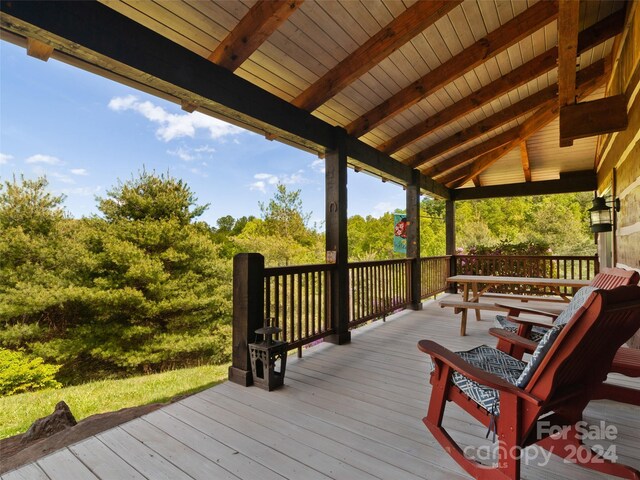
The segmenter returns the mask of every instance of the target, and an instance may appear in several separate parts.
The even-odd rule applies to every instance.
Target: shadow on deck
[[[59,451],[21,469],[2,475],[2,480],[23,479],[161,479],[328,479],[388,479],[392,480],[469,478],[435,441],[422,423],[430,392],[428,377],[429,359],[416,349],[417,340],[431,338],[453,350],[465,350],[483,343],[495,346],[495,339],[488,334],[495,312],[483,312],[480,323],[470,317],[465,338],[458,336],[460,319],[449,309],[441,309],[435,302],[427,302],[421,312],[406,311],[354,331],[351,344],[340,346],[324,344],[305,350],[303,359],[290,359],[284,389],[269,393],[254,387],[246,388],[227,382]],[[621,462],[640,468],[640,413],[638,407],[607,401],[593,401],[588,408],[585,416],[593,425],[603,421],[617,429],[614,442],[593,441],[607,448],[612,445]],[[605,476],[552,457],[545,466],[541,448],[528,447],[522,469],[522,478],[599,479]],[[455,406],[448,409],[447,428],[456,432],[455,440],[465,445],[490,447],[485,428]],[[619,376],[614,381],[632,385],[634,381]]]

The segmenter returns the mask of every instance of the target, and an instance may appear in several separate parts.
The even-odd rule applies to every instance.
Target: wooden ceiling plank
[[[394,153],[409,144],[418,141],[436,130],[460,118],[474,110],[490,102],[500,96],[555,68],[557,61],[557,49],[554,48],[538,56],[532,60],[474,92],[470,95],[424,120],[377,147],[382,151],[389,154]]]
[[[292,101],[295,106],[308,111],[313,111],[380,62],[392,53],[442,17],[459,4],[462,0],[439,0],[437,1],[420,1],[416,2],[329,71]]]
[[[304,0],[258,0],[236,26],[209,56],[209,60],[233,72],[260,47],[279,26],[289,18],[302,4]]]
[[[485,154],[518,138],[518,143],[528,137],[532,132],[531,128],[539,128],[536,118],[544,116],[542,112],[552,108],[558,113],[559,109],[555,96],[551,96],[538,107],[538,111],[530,118],[521,125],[513,128],[459,153],[439,163],[421,171],[426,175],[435,176],[440,175],[463,164],[473,158]],[[579,83],[579,95],[583,97],[586,93],[591,91],[602,82],[610,70],[608,62],[601,60],[582,70],[578,75]],[[419,165],[411,164],[414,168]],[[555,116],[549,120],[554,120]],[[547,87],[550,89],[555,87]]]
[[[530,163],[527,147],[526,140],[520,142],[520,153],[524,176],[525,178],[525,182],[532,182]]]
[[[543,1],[536,4],[489,34],[485,37],[434,69],[420,79],[407,86],[391,97],[347,126],[347,130],[351,135],[359,137],[367,133],[391,117],[415,104],[450,82],[483,63],[497,54],[554,20],[557,16],[557,2],[552,2]]]
[[[559,0],[558,29],[558,48],[559,52],[558,65],[558,81],[559,89],[558,100],[560,107],[567,105],[574,105],[576,96],[576,68],[578,37],[580,4],[579,0]],[[561,137],[560,142],[561,147],[571,146],[574,143],[570,140],[563,140]]]
[[[50,58],[52,54],[54,49],[52,46],[40,41],[33,38],[27,38],[27,55],[42,60],[46,62]]]
[[[520,125],[510,129],[454,155],[439,163],[421,171],[426,175],[436,178],[474,158],[487,153],[510,142],[519,135],[520,129]],[[545,108],[555,103],[555,99],[546,101]]]
[[[558,47],[553,47],[485,86],[459,101],[435,114],[391,139],[381,144],[376,148],[388,154],[392,154],[409,144],[417,141],[439,128],[490,102],[508,92],[555,68],[558,60]],[[578,54],[582,54],[623,31],[625,18],[623,11],[620,10],[579,33]]]
[[[514,139],[497,148],[479,156],[470,163],[462,167],[448,172],[444,175],[438,177],[438,182],[447,185],[453,185],[448,188],[457,188],[467,182],[474,176],[474,174],[478,175],[487,168],[519,145],[520,139]]]
[[[529,112],[541,107],[545,102],[556,99],[559,85],[555,84],[529,96],[465,129],[458,132],[427,148],[405,161],[410,167],[416,167],[463,144],[481,136]],[[592,82],[597,81],[604,72],[605,68],[604,62],[600,61],[593,64],[578,73],[579,84],[582,89],[587,88]]]

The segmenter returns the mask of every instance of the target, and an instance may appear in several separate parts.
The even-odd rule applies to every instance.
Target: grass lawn
[[[226,379],[228,364],[219,366],[204,366],[124,379],[99,381],[58,389],[51,389],[14,395],[0,398],[0,439],[22,433],[38,418],[51,414],[56,403],[63,400],[68,404],[77,421],[94,414],[118,410],[122,408],[167,401],[178,395],[194,393],[214,385]]]

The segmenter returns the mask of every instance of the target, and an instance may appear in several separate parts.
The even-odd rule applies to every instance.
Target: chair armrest
[[[552,318],[554,320],[559,316],[559,312],[553,312],[529,308],[518,305],[512,305],[496,303],[495,306],[508,310],[508,316],[517,316],[521,313],[526,313],[530,314],[539,315]]]
[[[419,350],[431,356],[436,363],[443,363],[462,374],[466,377],[484,386],[503,392],[507,392],[515,395],[537,405],[542,404],[541,400],[510,383],[498,376],[475,367],[467,362],[458,355],[435,342],[428,340],[420,340],[418,343]]]
[[[524,349],[528,353],[532,353],[536,349],[538,344],[533,341],[523,337],[513,332],[508,331],[501,328],[490,328],[489,333],[493,336],[505,341],[511,344]]]

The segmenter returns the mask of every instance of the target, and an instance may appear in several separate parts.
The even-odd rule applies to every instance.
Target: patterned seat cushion
[[[483,345],[464,352],[455,353],[472,365],[480,369],[494,374],[520,388],[526,387],[538,367],[560,333],[567,323],[584,303],[596,287],[583,287],[576,294],[565,310],[555,321],[553,328],[548,329],[539,342],[528,363],[516,359],[497,349]],[[479,405],[495,415],[499,415],[499,393],[494,389],[483,386],[455,371],[452,376],[452,382]]]
[[[509,320],[503,315],[496,315],[496,319],[494,325],[498,328],[502,328],[505,330],[515,333],[517,333],[519,325],[516,323]],[[528,338],[535,342],[539,342],[547,331],[550,329],[538,326],[533,326]]]
[[[468,351],[455,353],[466,361],[476,367],[483,370],[494,374],[515,385],[526,366],[526,363],[514,358],[503,352],[486,345],[482,345]],[[487,410],[497,415],[499,412],[499,393],[494,389],[485,387],[455,371],[452,376],[453,383],[478,404]]]

